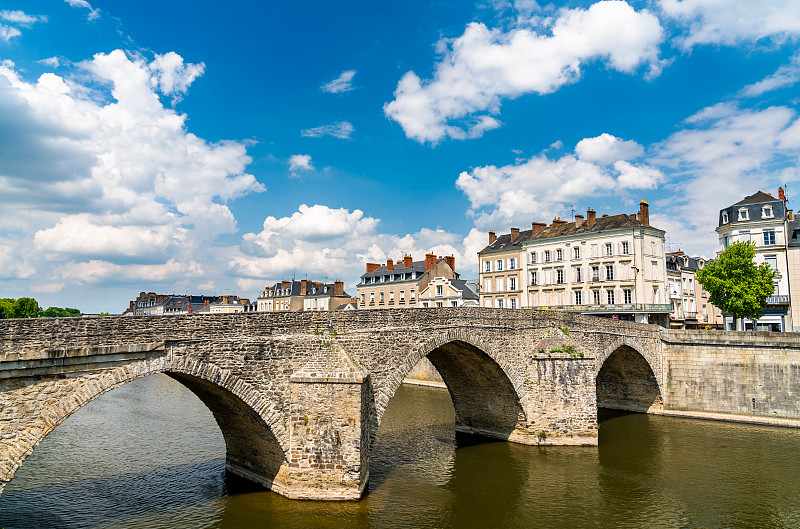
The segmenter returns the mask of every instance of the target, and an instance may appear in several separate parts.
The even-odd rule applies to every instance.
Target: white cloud
[[[323,92],[334,93],[341,93],[353,90],[352,81],[356,73],[356,70],[348,70],[342,72],[339,77],[323,85],[321,88]]]
[[[662,171],[656,168],[643,165],[637,166],[623,160],[621,160],[614,163],[614,169],[620,174],[617,178],[617,182],[620,187],[626,189],[654,189],[665,180],[665,176]]]
[[[591,60],[603,60],[609,68],[630,73],[643,64],[649,64],[653,75],[659,70],[658,46],[662,39],[662,29],[657,18],[646,11],[636,12],[627,2],[603,0],[586,9],[561,10],[552,22],[549,35],[528,28],[516,27],[506,32],[477,23],[470,23],[462,36],[455,39],[445,49],[444,58],[436,65],[433,80],[424,81],[413,72],[406,73],[401,79],[394,94],[395,100],[384,105],[384,113],[401,125],[407,137],[423,142],[435,143],[446,137],[461,139],[480,136],[485,131],[498,126],[498,121],[484,113],[498,114],[503,98],[515,98],[528,93],[548,94],[580,79],[582,65]]]
[[[149,283],[189,278],[200,279],[204,278],[207,273],[200,264],[194,261],[187,261],[170,260],[162,264],[126,265],[121,265],[101,260],[91,260],[87,262],[71,262],[57,268],[55,273],[60,277],[72,283],[82,284],[91,283],[101,283],[106,280],[114,278],[124,278],[128,280],[145,280]]]
[[[295,173],[302,171],[310,171],[314,170],[311,156],[306,154],[296,154],[289,157],[289,166],[290,172]]]
[[[349,139],[354,131],[355,130],[352,124],[346,121],[342,121],[330,125],[326,125],[302,130],[301,135],[305,137],[321,137],[327,135],[342,139]]]
[[[0,24],[0,39],[6,42],[10,42],[11,39],[20,36],[21,32],[16,28],[9,26],[7,26]]]
[[[48,58],[42,59],[36,62],[53,68],[57,68],[62,65],[62,59],[57,56],[53,56]]]
[[[0,10],[0,18],[8,22],[19,24],[25,26],[29,26],[37,22],[47,22],[47,16],[41,15],[29,15],[22,11],[18,10]]]
[[[633,140],[625,141],[606,133],[604,133],[597,137],[583,139],[575,146],[575,152],[580,159],[589,162],[597,162],[603,165],[607,165],[619,160],[628,160],[640,157],[644,152],[644,148]]]
[[[755,41],[765,38],[774,38],[778,39],[795,38],[800,34],[800,3],[794,0],[761,0],[757,2],[750,0],[659,0],[659,6],[664,14],[682,23],[687,29],[687,33],[678,40],[684,49],[703,44],[735,44],[745,41]]]
[[[37,284],[31,287],[31,291],[39,293],[53,293],[60,292],[64,288],[65,284],[64,282],[55,282],[53,283],[45,283]]]
[[[80,278],[80,271],[86,271],[90,281],[114,280],[152,273],[153,282],[172,274],[181,281],[185,270],[198,270],[201,259],[207,272],[216,259],[208,256],[208,249],[219,235],[236,231],[236,222],[226,202],[265,188],[245,171],[250,161],[244,143],[233,141],[210,143],[186,130],[186,116],[164,107],[158,96],[183,94],[200,71],[174,54],[158,55],[153,62],[117,50],[78,64],[85,72],[77,81],[46,72],[35,82],[25,81],[8,60],[0,65],[0,212],[0,240],[10,241],[15,253],[26,259],[33,253],[40,256],[38,272],[71,285]],[[25,219],[12,225],[6,218]]]
[[[767,92],[792,86],[800,80],[800,54],[796,54],[792,58],[789,64],[783,65],[774,73],[758,82],[747,86],[741,91],[741,95],[752,97],[759,96]]]
[[[261,232],[244,234],[240,252],[232,257],[230,272],[241,279],[240,286],[253,286],[251,281],[260,282],[260,286],[296,275],[321,280],[356,278],[363,274],[365,262],[385,262],[387,258],[399,259],[408,254],[420,261],[427,252],[455,256],[457,269],[469,277],[477,272],[477,259],[475,253],[484,246],[479,241],[480,235],[475,229],[465,238],[441,230],[424,228],[415,233],[401,236],[378,232],[379,220],[365,215],[359,210],[334,209],[323,205],[308,206],[303,203],[292,216],[280,218],[268,217]]]
[[[94,9],[87,0],[65,0],[70,6],[80,8],[87,9],[89,12],[86,18],[90,21],[99,18],[100,14],[100,9]]]

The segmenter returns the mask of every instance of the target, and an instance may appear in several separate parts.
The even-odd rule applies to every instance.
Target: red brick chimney
[[[372,263],[367,263],[366,266],[366,274],[370,274],[376,271],[381,266],[380,264]]]
[[[425,270],[427,271],[434,267],[435,266],[437,262],[437,258],[435,254],[429,254],[431,253],[427,254],[426,253],[425,262]]]
[[[304,280],[301,280],[300,296],[301,295],[306,295],[308,291],[307,288],[308,281]]]
[[[490,231],[488,232],[489,240],[489,246],[497,240],[497,237],[494,231]]]
[[[557,227],[567,223],[565,220],[560,219],[560,217],[555,217],[552,223],[553,228],[554,227]]]
[[[204,306],[209,306],[210,300],[206,299],[205,301],[204,299]]]
[[[520,232],[519,228],[513,228],[513,226],[510,230],[510,241],[512,242],[518,238]]]
[[[587,214],[586,223],[587,227],[592,227],[594,224],[596,220],[596,212],[593,210],[589,209],[587,210]]]
[[[338,280],[336,280],[334,284],[334,293],[336,296],[340,296],[344,295],[343,282]]]
[[[393,269],[393,260],[391,259],[387,259],[386,266],[387,271],[392,271]]]
[[[585,218],[584,216],[580,214],[576,214],[575,217],[575,226],[576,228],[581,226],[584,222]]]
[[[413,268],[413,259],[411,255],[408,255],[403,257],[403,267],[407,269],[409,269]]]
[[[781,201],[785,201],[785,192],[783,188],[784,187],[779,187],[778,194],[779,198]]]
[[[645,226],[650,226],[649,217],[649,208],[648,204],[646,200],[642,199],[640,203],[640,209],[638,215],[638,220]]]
[[[545,223],[537,222],[532,222],[532,236],[535,236],[546,228],[546,224]]]
[[[448,256],[443,257],[447,263],[454,272],[455,270],[455,257],[452,255]]]

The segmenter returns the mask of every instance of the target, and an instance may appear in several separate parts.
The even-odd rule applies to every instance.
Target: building
[[[250,305],[250,302],[248,298],[240,298],[234,295],[223,295],[217,300],[208,304],[208,312],[213,314],[230,313],[239,313],[247,311]]]
[[[670,315],[670,328],[723,328],[723,319],[721,310],[709,302],[709,295],[696,280],[696,271],[702,269],[707,261],[701,257],[690,257],[679,251],[666,253],[667,290],[672,307]]]
[[[774,293],[766,301],[765,314],[755,324],[757,330],[774,331],[791,331],[793,327],[790,299],[789,254],[789,238],[794,235],[796,222],[791,211],[786,209],[786,200],[783,188],[778,189],[778,198],[760,191],[734,204],[720,210],[717,231],[719,238],[720,252],[735,242],[753,242],[756,254],[754,260],[756,264],[766,263],[776,272]],[[725,314],[725,329],[742,329],[741,322],[737,324],[732,316]],[[753,322],[746,321],[743,329],[753,329]]]
[[[649,225],[649,205],[643,199],[638,213],[596,216],[595,210],[588,210],[586,217],[577,214],[573,223],[556,218],[550,226],[534,221],[530,230],[521,231],[513,227],[509,234],[498,237],[489,231],[489,245],[479,252],[480,305],[486,307],[509,308],[527,307],[556,309],[666,326],[671,308],[666,293],[666,276],[663,231]]]
[[[335,310],[341,305],[351,302],[351,298],[344,290],[344,284],[340,280],[329,284],[307,280],[285,280],[272,286],[266,287],[261,293],[257,300],[257,311],[262,312],[278,312],[312,310]]]
[[[458,279],[448,279],[444,277],[434,277],[423,290],[419,293],[418,307],[425,308],[457,307],[466,306],[479,306],[479,296],[477,290],[477,282]]]
[[[220,298],[216,296],[192,295],[159,294],[152,292],[140,292],[139,296],[134,300],[129,302],[129,307],[125,310],[124,315],[128,316],[151,315],[160,315],[183,314],[200,311],[211,303],[215,302]]]
[[[424,261],[413,261],[412,256],[406,256],[395,263],[392,259],[388,259],[385,265],[370,263],[366,263],[366,273],[361,276],[361,280],[357,286],[358,309],[409,308],[418,307],[419,295],[434,278],[443,278],[449,280],[459,280],[459,276],[455,271],[455,256],[438,257],[434,254],[427,254]]]

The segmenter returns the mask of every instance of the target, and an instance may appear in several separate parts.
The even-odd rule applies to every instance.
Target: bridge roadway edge
[[[20,448],[32,435],[9,427],[25,413],[25,403],[2,401],[9,385],[35,379],[81,383],[70,392],[87,401],[124,382],[117,373],[121,365],[137,366],[176,355],[195,361],[186,371],[219,381],[224,375],[242,402],[247,401],[271,431],[285,458],[279,470],[258,474],[229,460],[229,471],[260,483],[287,497],[305,499],[356,499],[362,495],[368,480],[369,451],[387,403],[415,361],[436,352],[441,362],[475,348],[473,357],[506,377],[513,391],[486,397],[501,408],[513,409],[502,397],[513,394],[522,409],[518,423],[493,430],[497,437],[528,444],[597,444],[595,379],[609,356],[627,347],[644,357],[657,381],[664,405],[651,413],[791,426],[800,423],[800,338],[793,334],[668,331],[648,326],[548,311],[480,309],[429,309],[343,313],[310,313],[20,320],[0,320],[0,421],[0,493],[20,463],[47,432],[41,432],[30,450]],[[477,415],[476,400],[460,404],[474,424],[458,424],[457,429],[493,435]],[[334,364],[321,365],[313,377],[299,376],[311,359],[326,357]],[[451,365],[451,372],[474,382],[463,365]],[[104,379],[117,384],[100,393],[98,383]],[[342,366],[359,375],[342,380]],[[85,381],[77,374],[92,374]]]

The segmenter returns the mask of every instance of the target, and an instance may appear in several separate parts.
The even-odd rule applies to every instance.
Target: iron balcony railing
[[[672,312],[673,308],[671,304],[607,304],[605,305],[571,305],[549,306],[540,306],[534,307],[540,309],[552,309],[573,312],[589,313],[592,312],[608,312],[631,313],[631,312],[668,313]]]
[[[766,305],[789,305],[789,295],[774,295],[770,296],[766,299]]]

